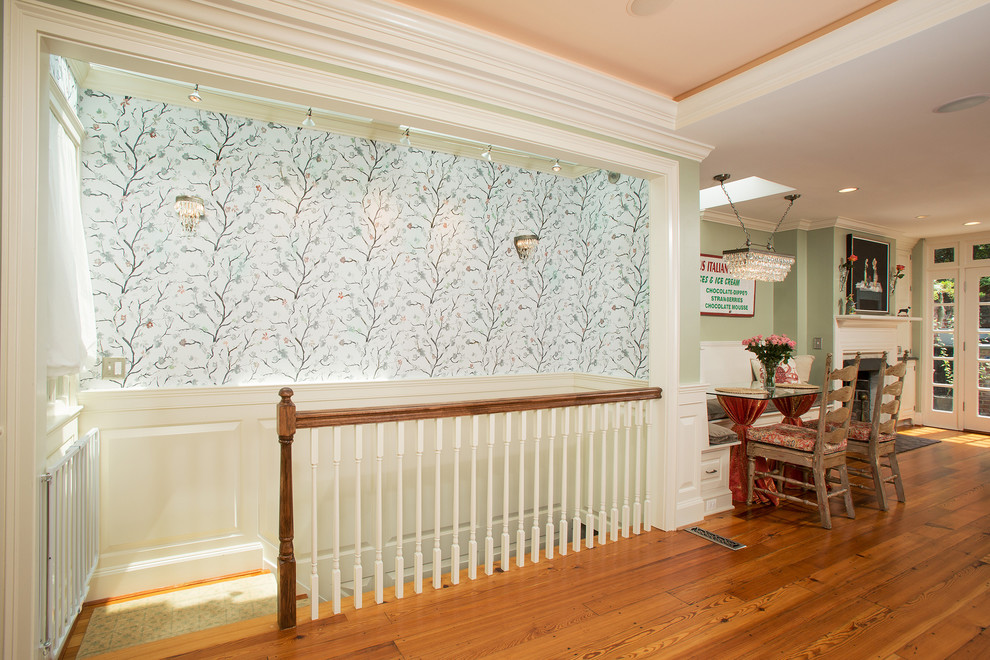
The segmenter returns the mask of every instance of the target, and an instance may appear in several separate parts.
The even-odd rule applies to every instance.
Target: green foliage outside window
[[[954,248],[939,248],[934,250],[934,263],[938,264],[943,263],[951,263],[955,261]]]

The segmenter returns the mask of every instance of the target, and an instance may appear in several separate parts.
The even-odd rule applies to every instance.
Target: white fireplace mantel
[[[861,315],[854,314],[850,315],[841,315],[835,316],[835,322],[838,327],[896,327],[903,323],[921,321],[921,317],[907,316],[877,315]]]
[[[921,321],[921,317],[913,317],[882,315],[840,315],[834,317],[834,355],[849,358],[858,352],[865,354],[881,354],[886,351],[892,361],[899,354],[898,329],[905,323]]]

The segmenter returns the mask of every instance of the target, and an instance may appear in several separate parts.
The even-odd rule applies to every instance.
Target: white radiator
[[[41,617],[42,647],[46,658],[57,658],[85,599],[98,558],[99,502],[99,430],[93,429],[72,445],[64,456],[40,476],[41,548]]]

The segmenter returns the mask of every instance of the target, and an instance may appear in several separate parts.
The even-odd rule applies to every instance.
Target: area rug
[[[111,604],[94,609],[85,632],[82,643],[76,658],[83,658],[217,626],[275,614],[277,590],[275,576],[269,573],[169,592],[134,600]],[[308,607],[309,599],[298,601],[297,607]]]
[[[910,436],[902,434],[897,434],[895,440],[895,453],[902,453],[926,446],[939,443],[941,440],[917,436]]]

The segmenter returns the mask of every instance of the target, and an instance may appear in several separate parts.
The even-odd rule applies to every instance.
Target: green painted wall
[[[773,288],[774,302],[773,332],[786,335],[796,341],[798,353],[810,353],[807,312],[808,308],[808,299],[806,292],[808,285],[807,232],[795,230],[778,233],[774,238],[774,247],[780,253],[794,255],[797,261],[783,282],[775,284]]]
[[[831,350],[834,339],[834,317],[838,310],[838,265],[844,254],[844,247],[837,238],[837,231],[834,227],[805,232],[808,249],[806,257],[808,278],[805,293],[807,304],[806,320],[807,324],[807,341],[802,352],[815,356],[810,379],[814,383],[820,382],[824,375],[824,367],[826,356]],[[816,349],[812,346],[816,337],[821,339],[821,349]]]

